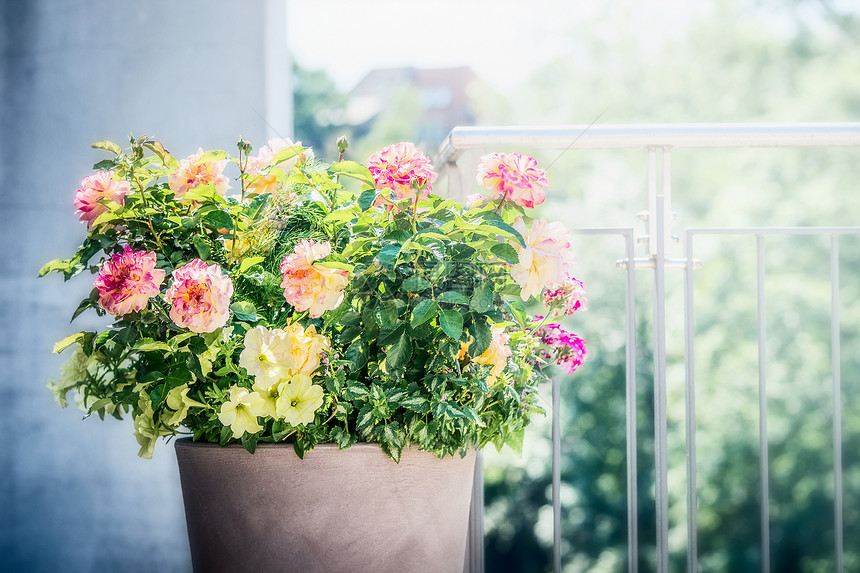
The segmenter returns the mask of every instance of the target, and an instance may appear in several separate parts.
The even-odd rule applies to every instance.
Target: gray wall
[[[80,181],[104,155],[88,148],[92,142],[108,138],[124,145],[129,134],[155,136],[180,158],[201,147],[233,150],[239,134],[260,146],[270,134],[261,116],[274,120],[276,130],[290,136],[289,80],[265,81],[266,67],[271,73],[287,60],[283,30],[273,18],[284,20],[284,7],[275,0],[229,1],[2,0],[0,8],[0,428],[0,571],[189,571],[190,563],[173,446],[160,443],[151,462],[138,459],[131,421],[87,419],[73,406],[61,411],[44,385],[49,377],[56,377],[63,358],[51,354],[52,343],[95,322],[95,317],[68,321],[79,300],[92,288],[89,274],[64,285],[60,275],[35,280],[39,267],[49,259],[71,256],[86,230],[75,218],[72,202]]]

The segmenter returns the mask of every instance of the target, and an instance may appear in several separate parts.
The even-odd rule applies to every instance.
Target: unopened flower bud
[[[345,135],[343,135],[338,138],[336,143],[339,153],[343,154],[349,146],[349,142]]]

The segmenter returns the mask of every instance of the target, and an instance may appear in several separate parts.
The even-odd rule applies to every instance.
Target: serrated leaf
[[[429,400],[422,396],[411,396],[402,400],[400,403],[403,407],[420,414],[424,414],[429,412],[430,406]]]
[[[344,391],[344,397],[348,400],[352,401],[356,400],[363,399],[369,396],[369,390],[363,385],[358,383],[354,383],[347,386]]]
[[[455,291],[445,291],[435,298],[438,302],[456,304],[469,304],[471,299],[462,293]]]
[[[516,250],[508,244],[504,243],[499,243],[490,248],[492,253],[500,259],[508,263],[515,264],[519,263],[519,256]]]
[[[511,300],[503,302],[520,327],[525,329],[528,316],[524,304],[518,300]]]
[[[333,176],[337,176],[341,175],[350,177],[374,187],[375,183],[374,179],[368,168],[358,162],[352,161],[341,161],[332,165],[327,171]]]
[[[116,155],[119,155],[123,152],[120,146],[110,141],[100,141],[92,144],[90,148],[98,149],[110,152]]]
[[[413,276],[403,281],[402,287],[405,291],[415,293],[423,291],[428,289],[432,286],[431,283],[422,277],[418,276]]]
[[[473,357],[477,357],[484,353],[489,347],[492,341],[492,332],[490,326],[484,322],[474,322],[470,328],[470,331],[474,338],[468,349],[469,355]]]
[[[212,210],[203,215],[202,219],[216,229],[220,230],[224,229],[229,230],[233,230],[233,220],[231,216],[224,211],[216,210]]]
[[[357,437],[339,427],[334,427],[331,432],[331,439],[337,444],[339,449],[342,450],[350,447],[357,442]]]
[[[350,370],[354,372],[362,368],[367,362],[367,348],[361,339],[357,339],[350,344],[345,353],[344,357],[350,364]]]
[[[113,169],[116,165],[115,161],[107,159],[108,160],[103,160],[96,162],[93,166],[93,171],[105,171]]]
[[[463,318],[457,310],[442,310],[439,316],[440,316],[440,325],[443,331],[447,335],[455,340],[459,340],[462,334],[463,324]]]
[[[411,327],[415,328],[433,319],[438,314],[438,306],[436,302],[431,299],[422,299],[413,310],[411,316]]]
[[[405,333],[390,347],[386,353],[385,363],[387,368],[393,369],[397,369],[406,365],[412,356],[412,342],[411,338]]]
[[[374,309],[373,315],[376,323],[383,329],[391,329],[395,328],[398,321],[396,307],[392,300],[385,300]]]
[[[485,313],[489,311],[493,308],[493,302],[494,298],[493,294],[492,285],[488,282],[482,282],[475,290],[469,302],[471,309],[479,313]]]

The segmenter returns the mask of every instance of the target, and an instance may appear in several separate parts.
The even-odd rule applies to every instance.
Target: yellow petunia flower
[[[312,384],[310,376],[300,373],[285,381],[281,382],[278,386],[279,396],[276,403],[276,409],[277,415],[293,426],[305,425],[314,421],[315,411],[323,404],[323,390],[321,386]]]
[[[229,399],[222,406],[218,416],[220,422],[225,426],[229,426],[233,433],[233,438],[240,439],[245,432],[253,434],[263,429],[257,421],[255,413],[261,406],[263,399],[257,392],[250,392],[246,389],[238,386],[232,386],[229,391]]]

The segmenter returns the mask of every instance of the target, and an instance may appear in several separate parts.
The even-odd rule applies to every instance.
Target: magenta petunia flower
[[[421,190],[422,196],[431,191],[433,183],[437,177],[430,161],[424,154],[411,143],[401,142],[384,148],[370,156],[367,162],[367,166],[374,179],[377,190],[391,190],[398,199],[414,198],[417,192],[416,187]]]
[[[134,251],[126,244],[124,250],[111,256],[103,265],[94,283],[99,293],[99,305],[111,315],[121,316],[133,311],[139,311],[146,307],[149,299],[159,294],[159,288],[165,277],[165,270],[155,268],[156,258],[154,253],[142,251]]]
[[[181,197],[188,191],[197,187],[212,184],[219,195],[224,196],[228,187],[228,179],[222,173],[227,164],[227,160],[215,161],[200,161],[204,150],[200,148],[197,153],[181,160],[179,168],[168,176],[168,182],[171,190],[173,190],[177,197]]]
[[[108,198],[123,206],[125,197],[131,190],[127,181],[117,181],[113,179],[114,171],[100,171],[82,179],[81,188],[77,190],[74,205],[77,209],[75,214],[79,215],[79,220],[86,223],[89,231],[92,227],[93,221],[100,215],[106,211],[107,207],[97,202],[99,199]]]
[[[503,197],[507,201],[511,201],[522,207],[532,208],[544,202],[546,197],[543,187],[549,183],[544,170],[537,168],[537,162],[534,158],[515,153],[508,154],[498,153],[491,153],[482,157],[478,169],[477,180],[480,185],[493,191],[495,200]]]
[[[326,310],[332,310],[338,307],[343,299],[343,290],[347,286],[349,273],[345,270],[315,265],[315,261],[330,255],[331,249],[329,242],[321,242],[302,240],[295,248],[293,254],[285,256],[280,267],[282,274],[282,286],[286,301],[300,312],[307,310],[312,318],[320,317]]]
[[[586,341],[576,335],[561,328],[559,324],[552,323],[541,326],[535,333],[547,348],[544,358],[553,361],[571,375],[580,367],[587,357]]]
[[[230,300],[233,293],[233,285],[231,280],[218,265],[208,265],[200,259],[195,259],[172,272],[173,281],[164,298],[171,304],[170,317],[176,325],[198,333],[212,332],[225,325],[229,317]]]
[[[548,288],[544,294],[544,304],[555,312],[555,314],[572,315],[577,310],[586,308],[586,291],[583,283],[569,274],[566,279],[557,286]]]

